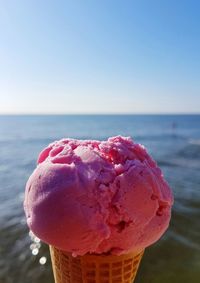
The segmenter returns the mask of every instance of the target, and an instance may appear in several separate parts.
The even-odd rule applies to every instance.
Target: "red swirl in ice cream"
[[[102,253],[121,254],[141,250],[158,240],[166,230],[169,224],[173,199],[172,193],[160,170],[142,145],[137,144],[130,138],[118,136],[110,138],[106,141],[64,139],[54,142],[40,153],[37,167],[27,182],[24,206],[29,227],[41,240],[62,250],[71,252],[75,255],[83,255],[87,253]]]

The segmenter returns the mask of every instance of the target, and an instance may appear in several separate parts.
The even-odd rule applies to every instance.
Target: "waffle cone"
[[[90,254],[82,256],[74,257],[69,253],[61,251],[54,247],[50,246],[50,250],[55,283],[131,283],[134,281],[139,265],[141,259],[144,251],[137,253],[131,253],[123,255],[118,256],[110,255],[90,255]]]

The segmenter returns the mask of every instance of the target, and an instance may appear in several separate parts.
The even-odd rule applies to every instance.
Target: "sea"
[[[28,230],[23,209],[24,190],[26,182],[36,165],[36,160],[39,152],[51,142],[66,137],[81,139],[95,139],[104,140],[111,136],[121,135],[126,136],[131,136],[135,142],[143,144],[161,168],[174,193],[175,201],[173,208],[171,222],[169,228],[165,234],[157,243],[146,249],[136,278],[135,283],[182,283],[187,282],[200,283],[200,115],[37,115],[16,115],[12,116],[0,116],[0,283],[54,283],[48,246],[43,243]]]

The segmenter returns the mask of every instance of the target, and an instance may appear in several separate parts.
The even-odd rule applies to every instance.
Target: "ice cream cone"
[[[144,251],[137,253],[131,253],[118,256],[112,255],[87,255],[74,257],[69,253],[61,251],[54,247],[50,246],[50,250],[55,283],[132,283],[134,280]]]

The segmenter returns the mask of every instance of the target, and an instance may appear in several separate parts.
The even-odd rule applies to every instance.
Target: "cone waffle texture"
[[[118,256],[108,255],[87,255],[75,257],[72,257],[72,255],[66,252],[61,251],[54,247],[50,246],[50,250],[53,269],[55,283],[131,283],[134,281],[139,265],[141,259],[144,251],[143,251],[138,254],[131,253],[123,255]]]

